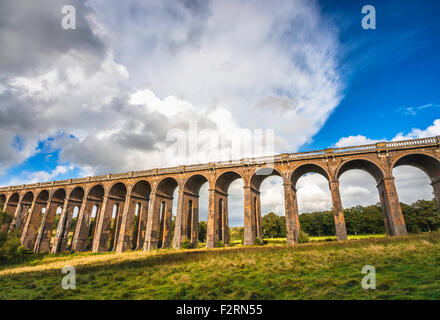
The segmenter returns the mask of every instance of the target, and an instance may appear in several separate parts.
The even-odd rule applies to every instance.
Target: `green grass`
[[[382,238],[386,236],[383,234],[364,234],[362,235],[348,235],[348,240],[356,240],[370,238]],[[336,241],[336,236],[334,235],[332,236],[310,236],[309,239],[310,242],[317,242],[332,241]],[[287,241],[286,238],[268,238],[264,239],[264,241],[269,244],[274,245],[286,245]],[[235,244],[235,242],[232,243]]]
[[[22,265],[4,268],[0,272],[0,299],[440,299],[440,231],[397,238],[378,237],[340,242],[314,242],[293,247],[269,244],[264,246],[182,250],[155,250],[151,252],[103,253],[78,253],[71,255],[47,255],[39,259]],[[63,276],[60,269],[65,265],[76,265],[77,281],[75,290],[62,290],[61,283]],[[362,290],[361,282],[364,275],[361,271],[364,265],[373,265],[377,270],[376,290]]]

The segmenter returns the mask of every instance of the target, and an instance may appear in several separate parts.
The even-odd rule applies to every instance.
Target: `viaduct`
[[[283,154],[272,156],[150,170],[7,187],[0,188],[0,207],[14,217],[8,230],[17,229],[21,231],[21,243],[28,249],[38,252],[87,251],[99,252],[113,250],[117,252],[139,249],[147,250],[169,247],[179,248],[184,240],[196,246],[198,238],[198,201],[200,188],[205,182],[209,183],[209,202],[206,247],[213,248],[221,241],[228,246],[228,187],[235,179],[242,179],[244,186],[244,245],[254,245],[257,238],[262,238],[262,231],[260,199],[260,186],[264,179],[272,175],[280,176],[283,181],[285,213],[288,245],[297,244],[300,227],[296,191],[296,185],[299,178],[308,173],[317,173],[327,178],[331,192],[337,239],[344,241],[347,237],[338,179],[344,172],[354,169],[364,170],[373,176],[377,183],[387,236],[404,236],[407,232],[392,174],[393,167],[408,165],[420,168],[429,176],[437,203],[440,209],[440,136],[427,138],[372,144],[352,147],[334,148],[311,152]],[[173,192],[178,188],[177,210],[173,240],[171,236]],[[54,237],[51,232],[55,227],[57,211],[61,212]]]

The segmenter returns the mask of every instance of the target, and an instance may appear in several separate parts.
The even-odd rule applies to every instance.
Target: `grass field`
[[[340,242],[314,242],[293,247],[268,244],[264,246],[182,250],[157,250],[150,252],[102,253],[79,253],[68,255],[48,255],[23,265],[4,267],[0,272],[0,299],[7,299],[440,299],[440,231],[397,238],[378,237]],[[76,290],[63,290],[61,286],[62,277],[61,268],[66,265],[76,266]],[[361,282],[364,275],[360,272],[365,264],[376,267],[376,290],[362,290]]]

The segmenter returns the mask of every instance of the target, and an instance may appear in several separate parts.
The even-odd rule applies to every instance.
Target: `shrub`
[[[10,214],[6,213],[7,212],[0,211],[0,226],[7,225],[8,225],[12,222],[13,218]]]
[[[264,243],[264,241],[260,238],[257,237],[255,242],[257,246],[258,245],[263,245]]]
[[[25,256],[29,252],[20,244],[20,239],[17,232],[11,232],[3,243],[0,247],[0,261],[5,262],[9,262],[16,261]]]
[[[188,239],[186,239],[182,242],[180,247],[183,249],[189,249],[193,248],[193,246],[190,240]]]
[[[216,247],[224,247],[224,245],[223,240],[222,242],[221,240],[217,242]]]
[[[309,241],[309,235],[306,233],[302,231],[300,231],[298,239],[299,244],[300,243],[308,243]]]
[[[5,212],[0,211],[0,233],[2,233],[7,232],[11,223],[13,219],[13,217],[9,214]]]

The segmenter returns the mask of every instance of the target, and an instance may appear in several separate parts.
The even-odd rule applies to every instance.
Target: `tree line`
[[[344,210],[347,234],[381,234],[385,233],[384,220],[380,203],[368,206],[356,206]],[[409,205],[401,203],[402,212],[404,217],[407,229],[409,233],[415,233],[433,231],[440,229],[440,214],[435,200],[419,200]],[[335,230],[333,210],[308,213],[304,213],[299,216],[301,230],[312,236],[322,236],[335,235]],[[262,217],[263,238],[277,238],[286,237],[286,225],[284,216],[279,216],[271,212]]]

